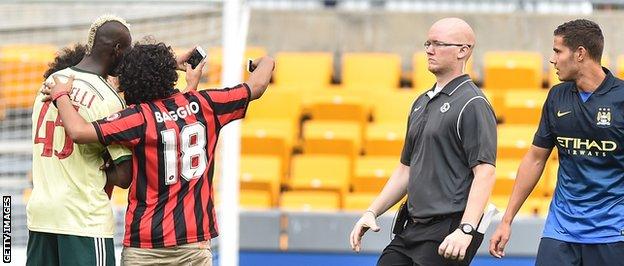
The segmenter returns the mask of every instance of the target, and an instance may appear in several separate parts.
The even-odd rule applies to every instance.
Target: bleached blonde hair
[[[129,31],[130,29],[130,25],[122,18],[118,16],[111,14],[106,14],[97,18],[92,24],[89,30],[89,32],[86,47],[86,54],[88,55],[90,54],[94,44],[97,30],[104,24],[107,22],[118,22],[125,26]]]

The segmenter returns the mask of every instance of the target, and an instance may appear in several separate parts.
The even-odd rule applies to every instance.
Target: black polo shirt
[[[493,110],[482,92],[470,79],[468,75],[462,75],[449,82],[438,94],[431,98],[425,93],[419,96],[412,106],[408,120],[408,128],[400,162],[410,167],[408,190],[408,208],[410,216],[423,218],[464,211],[473,178],[472,167],[482,163],[495,165],[496,153],[496,120]]]

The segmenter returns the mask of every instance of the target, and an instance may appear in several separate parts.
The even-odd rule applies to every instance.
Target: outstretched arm
[[[74,76],[70,76],[67,83],[62,83],[57,76],[53,76],[54,84],[48,83],[44,85],[50,89],[51,100],[55,103],[57,108],[67,135],[71,138],[74,143],[82,144],[87,143],[95,143],[99,142],[96,131],[92,124],[85,121],[72,104],[69,96],[73,87]]]
[[[252,63],[252,67],[255,68],[245,83],[248,85],[251,91],[251,100],[259,99],[267,88],[271,78],[275,65],[274,59],[268,56],[264,56],[253,61]]]

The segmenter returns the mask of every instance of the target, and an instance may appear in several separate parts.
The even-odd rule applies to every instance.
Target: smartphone
[[[248,58],[247,65],[247,71],[250,73],[254,71],[256,67],[252,65],[253,61],[251,58]]]
[[[191,65],[194,70],[200,62],[205,58],[206,58],[206,52],[199,46],[197,46],[194,50],[189,58],[186,62]]]

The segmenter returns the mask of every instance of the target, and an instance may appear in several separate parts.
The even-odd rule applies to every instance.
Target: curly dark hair
[[[124,96],[127,104],[135,104],[152,101],[152,100],[165,98],[171,95],[178,77],[176,70],[177,64],[172,49],[161,42],[154,44],[146,44],[136,43],[130,52],[125,56],[118,69],[120,89],[124,92]]]
[[[65,68],[77,65],[82,59],[86,53],[86,46],[81,44],[76,44],[71,47],[66,47],[60,50],[55,57],[53,62],[49,63],[49,69],[44,73],[43,77],[46,79],[52,74]]]

